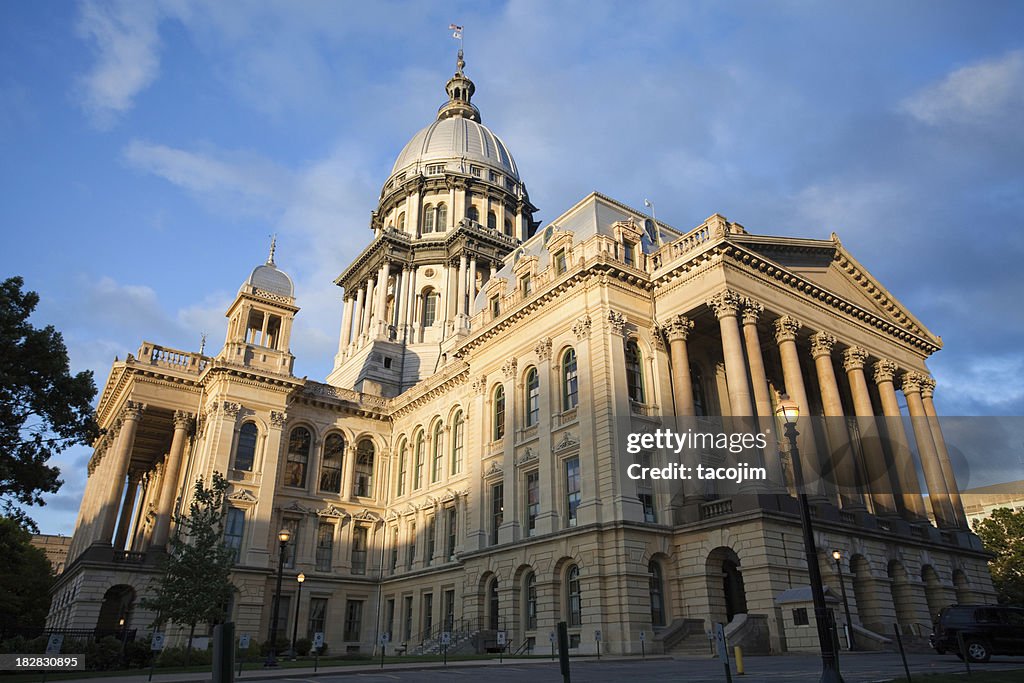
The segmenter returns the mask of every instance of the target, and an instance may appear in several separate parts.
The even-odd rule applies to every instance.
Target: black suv
[[[952,652],[962,659],[964,655],[960,650],[959,635],[962,634],[966,655],[972,662],[987,662],[991,655],[1024,655],[1024,608],[984,605],[954,605],[941,610],[935,621],[934,630],[929,639],[932,647],[939,654]]]

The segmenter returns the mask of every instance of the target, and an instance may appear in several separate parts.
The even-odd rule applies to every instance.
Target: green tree
[[[201,476],[196,482],[188,514],[175,516],[176,531],[170,542],[170,550],[165,560],[163,576],[152,586],[154,596],[141,601],[144,606],[157,612],[156,627],[168,620],[189,628],[189,650],[197,625],[224,622],[226,615],[226,609],[236,589],[229,578],[234,562],[234,551],[224,546],[223,537],[227,509],[226,500],[227,482],[219,472],[214,472],[208,488]]]
[[[989,518],[974,523],[974,531],[981,539],[986,549],[996,555],[988,562],[998,600],[1002,604],[1024,605],[1024,511],[1016,511],[1006,508],[995,509]]]
[[[61,334],[50,325],[38,330],[28,320],[40,299],[35,292],[22,292],[23,278],[13,277],[0,283],[0,511],[35,532],[37,527],[20,505],[43,505],[42,493],[55,493],[62,483],[58,468],[47,465],[48,459],[74,444],[89,444],[98,434],[92,404],[96,391],[91,371],[84,371],[71,376],[67,352]]]
[[[0,633],[14,626],[31,627],[43,627],[50,605],[50,591],[54,578],[52,567],[44,552],[30,543],[31,535],[16,520],[0,516]]]

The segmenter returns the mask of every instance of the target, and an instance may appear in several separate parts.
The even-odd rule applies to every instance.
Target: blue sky
[[[114,356],[134,352],[143,339],[194,351],[204,331],[214,353],[223,341],[225,310],[250,269],[265,258],[270,233],[278,233],[278,264],[295,278],[301,311],[293,336],[297,375],[323,379],[336,349],[341,293],[331,281],[370,238],[368,216],[404,142],[434,118],[458,46],[445,29],[451,21],[464,25],[467,66],[484,120],[511,148],[542,220],[549,220],[594,189],[637,207],[651,197],[660,219],[685,230],[718,211],[755,233],[827,237],[834,230],[857,258],[946,343],[929,364],[939,381],[939,411],[951,415],[1024,415],[1024,276],[1024,125],[1024,5],[1011,2],[508,2],[353,2],[164,0],[155,2],[0,2],[0,230],[0,277],[21,274],[43,298],[35,319],[63,329],[75,369],[93,369],[101,389]],[[44,532],[70,534],[84,484],[85,449],[60,456],[66,487],[35,515]]]

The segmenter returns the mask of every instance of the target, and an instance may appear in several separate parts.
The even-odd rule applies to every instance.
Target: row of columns
[[[901,491],[901,505],[912,518],[923,521],[926,515],[895,392],[898,367],[891,361],[882,358],[872,365],[876,384],[896,470],[890,473],[878,438],[880,434],[865,375],[866,350],[853,345],[842,352],[842,366],[849,382],[868,477],[871,481],[870,498],[876,515],[897,515],[898,507],[894,491]],[[706,301],[718,320],[725,366],[730,415],[759,417],[763,427],[774,418],[757,323],[764,310],[763,304],[726,289]],[[967,527],[949,458],[933,406],[934,380],[922,373],[907,370],[898,375],[907,402],[935,519],[944,528]],[[849,509],[865,508],[857,481],[857,466],[852,454],[856,451],[843,421],[825,420],[828,441],[836,457],[820,465],[814,461],[816,450],[810,424],[802,430],[800,449],[805,473],[834,469],[841,505]],[[695,323],[684,315],[676,315],[663,327],[669,346],[677,416],[694,416],[694,403],[687,341]],[[786,392],[801,408],[801,415],[809,415],[809,402],[804,382],[797,340],[802,324],[791,316],[784,315],[772,321]],[[824,417],[846,418],[833,362],[833,355],[838,339],[825,331],[810,335],[810,346]],[[804,482],[809,495],[825,496],[823,479]],[[780,469],[769,452],[769,475]]]

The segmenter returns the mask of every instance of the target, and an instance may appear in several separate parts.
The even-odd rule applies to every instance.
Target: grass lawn
[[[912,674],[912,680],[916,683],[1019,683],[1024,680],[1024,670],[1001,671],[997,672],[973,670],[969,677],[965,672],[953,674],[949,673],[937,674]],[[891,679],[891,683],[905,683],[905,677]]]

